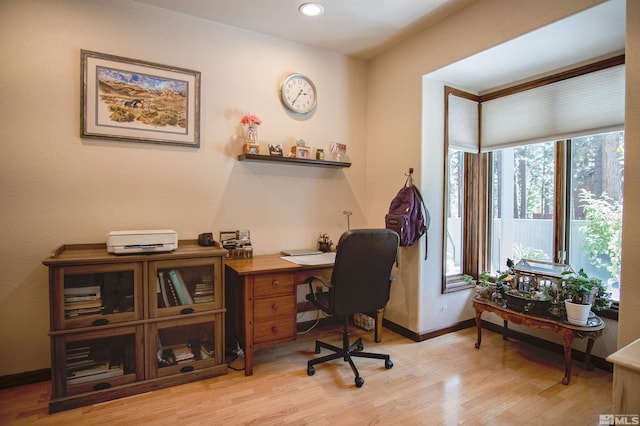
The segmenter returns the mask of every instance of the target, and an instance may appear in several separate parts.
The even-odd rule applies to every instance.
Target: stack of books
[[[197,283],[195,287],[195,291],[193,295],[193,299],[195,303],[199,303],[214,302],[214,294],[213,277],[209,275],[210,276],[201,276],[201,283]]]
[[[103,309],[100,286],[85,286],[81,287],[64,287],[64,302],[65,318],[69,318],[86,315],[93,315],[100,314]]]
[[[182,346],[178,347],[172,348],[175,359],[176,364],[181,364],[193,361],[195,358],[195,356],[191,349],[187,346]]]
[[[91,355],[91,351],[89,347],[79,347],[75,348],[68,348],[66,352],[67,385],[74,385],[123,375],[124,371],[120,365],[110,365],[109,361],[100,362],[95,360]]]

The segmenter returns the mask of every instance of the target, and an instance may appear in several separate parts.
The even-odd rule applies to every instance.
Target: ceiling
[[[324,6],[324,14],[317,17],[302,16],[298,11],[298,6],[311,0],[135,0],[141,3],[157,6],[174,11],[304,44],[347,55],[368,59],[394,44],[447,17],[476,0],[313,0]]]
[[[474,0],[315,0],[324,6],[325,13],[318,17],[307,17],[297,13],[298,6],[308,0],[134,0],[136,1],[232,26],[246,29],[330,51],[364,59],[369,59],[401,41],[419,32],[476,1]],[[429,75],[453,86],[478,93],[514,82],[625,50],[625,0],[609,0],[597,6],[450,65]]]

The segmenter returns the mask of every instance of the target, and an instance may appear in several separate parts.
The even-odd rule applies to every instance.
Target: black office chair
[[[343,323],[343,345],[339,347],[316,340],[315,353],[319,354],[322,348],[329,349],[335,353],[308,361],[307,372],[310,377],[315,373],[314,365],[339,358],[349,363],[355,376],[356,387],[362,387],[364,380],[359,373],[351,357],[385,359],[385,368],[389,369],[394,367],[389,355],[363,352],[364,347],[360,338],[350,345],[348,328],[350,316],[354,314],[374,312],[385,307],[389,299],[391,283],[394,279],[391,273],[396,257],[400,238],[396,232],[385,229],[361,229],[347,231],[341,237],[338,244],[335,261],[330,284],[318,277],[311,277],[306,280],[309,286],[307,300],[326,313],[341,318]],[[314,291],[313,281],[319,281],[330,289],[326,292]]]

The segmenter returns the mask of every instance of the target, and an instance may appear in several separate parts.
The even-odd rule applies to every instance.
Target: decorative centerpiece
[[[510,288],[506,294],[506,301],[509,308],[520,312],[531,313],[540,315],[549,313],[558,316],[559,312],[556,305],[558,292],[562,285],[562,274],[567,271],[573,272],[568,265],[554,263],[531,259],[521,259],[516,266],[511,259],[507,259],[508,273],[514,277],[510,284]]]
[[[241,120],[241,124],[245,126],[245,136],[244,138],[245,142],[243,146],[243,153],[248,154],[259,154],[259,149],[257,128],[262,122],[257,116],[253,115],[244,115]]]

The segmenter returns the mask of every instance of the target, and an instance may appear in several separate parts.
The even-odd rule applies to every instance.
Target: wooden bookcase
[[[108,254],[105,244],[63,245],[42,262],[49,268],[51,358],[52,362],[52,395],[49,406],[51,413],[131,395],[165,387],[226,374],[224,339],[225,304],[224,293],[224,258],[226,250],[216,247],[201,247],[190,241],[180,241],[176,250],[166,253],[121,255]]]

